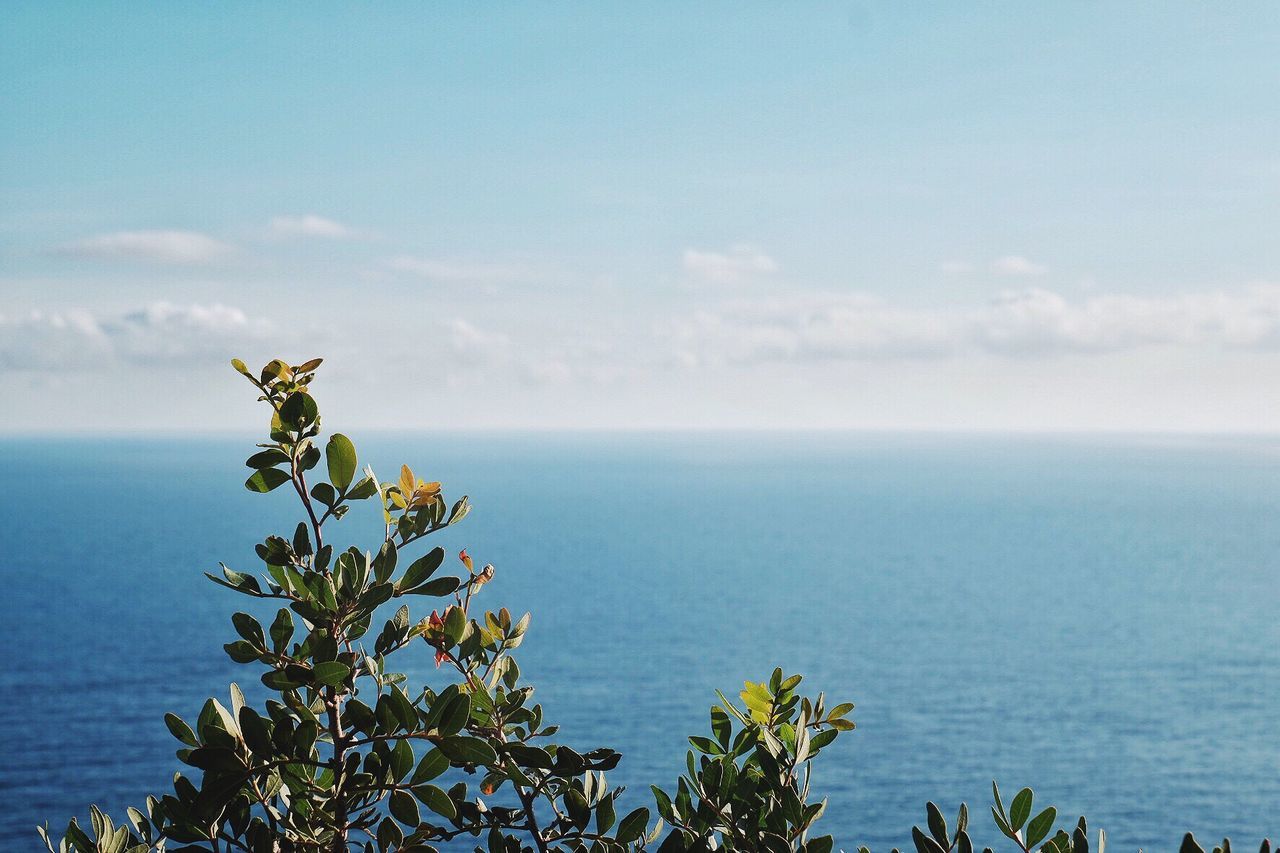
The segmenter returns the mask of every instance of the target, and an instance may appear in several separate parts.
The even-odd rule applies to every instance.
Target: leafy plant
[[[620,813],[621,788],[611,788],[606,777],[621,757],[608,747],[579,751],[553,740],[558,728],[546,721],[513,655],[528,631],[531,616],[482,609],[477,601],[496,572],[461,550],[454,564],[439,546],[411,558],[422,539],[463,520],[471,509],[467,497],[447,503],[440,483],[422,480],[406,465],[395,481],[380,481],[369,467],[361,470],[355,445],[343,434],[332,434],[320,449],[320,411],[309,390],[321,359],[295,365],[274,359],[257,373],[233,360],[270,408],[269,437],[248,460],[247,490],[265,494],[287,486],[300,502],[304,517],[289,535],[272,535],[256,546],[265,576],[223,568],[211,581],[278,610],[266,626],[244,611],[230,617],[237,638],[223,647],[234,662],[263,669],[259,679],[271,698],[256,709],[234,683],[226,705],[211,697],[192,724],[171,713],[164,720],[181,747],[172,791],[128,810],[128,823],[118,825],[94,806],[87,829],[72,819],[56,845],[45,827],[39,830],[48,850],[108,853],[151,851],[430,851],[458,843],[491,851],[699,850],[831,850],[831,838],[806,840],[824,805],[807,803],[812,759],[841,731],[852,728],[846,704],[826,711],[823,698],[802,699],[794,692],[801,678],[776,672],[766,684],[747,684],[741,710],[726,700],[712,711],[712,738],[696,738],[674,800],[655,787],[660,818],[642,806]],[[383,523],[377,552],[335,547],[327,535],[357,501],[377,501]],[[391,660],[429,652],[439,673],[432,684],[412,686]],[[423,597],[441,602],[428,613],[412,614],[408,603]]]
[[[678,779],[675,798],[656,786],[652,788],[660,816],[675,829],[660,850],[702,850],[714,846],[724,850],[761,851],[830,851],[834,845],[831,835],[806,840],[807,833],[825,809],[826,802],[807,803],[813,758],[842,731],[853,729],[854,724],[845,717],[854,707],[843,703],[827,711],[821,693],[813,701],[794,692],[803,678],[798,675],[787,677],[777,668],[767,683],[747,683],[740,695],[745,707],[740,709],[720,692],[721,703],[710,710],[712,737],[698,736],[688,738],[694,749],[687,754],[687,773]]]
[[[1035,812],[1033,791],[1028,788],[1021,789],[1010,802],[1008,809],[1004,806],[997,784],[993,781],[991,814],[996,827],[1014,845],[1012,849],[1024,853],[1106,853],[1106,833],[1100,830],[1096,837],[1096,845],[1092,842],[1085,817],[1081,816],[1073,827],[1054,829],[1058,811],[1051,806]],[[975,849],[969,833],[969,818],[967,805],[961,804],[955,822],[954,832],[950,833],[943,813],[933,802],[926,803],[926,827],[913,826],[912,839],[917,853],[971,853]],[[1181,843],[1180,853],[1206,853],[1188,832]],[[1231,853],[1231,842],[1226,839],[1212,848],[1212,853]],[[1272,844],[1264,838],[1259,853],[1272,853]],[[859,847],[859,853],[871,853],[867,847]],[[992,847],[984,847],[982,853],[993,853]]]

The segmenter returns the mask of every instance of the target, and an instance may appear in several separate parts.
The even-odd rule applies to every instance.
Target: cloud
[[[0,370],[22,370],[94,368],[113,358],[111,342],[97,319],[87,312],[75,311],[56,313],[33,311],[22,316],[14,317],[0,315]]]
[[[1234,293],[1222,292],[1191,293],[1166,297],[1138,297],[1120,294],[1100,294],[1074,304],[1053,291],[1035,288],[1004,293],[968,324],[969,337],[975,344],[991,352],[1021,354],[1050,354],[1064,352],[1098,353],[1154,346],[1209,347],[1232,349],[1273,349],[1280,345],[1280,286],[1258,285]]]
[[[674,325],[672,332],[677,360],[687,365],[752,364],[775,361],[858,360],[904,357],[929,357],[942,355],[954,348],[954,330],[946,317],[894,308],[870,295],[816,295],[785,299],[736,301],[716,309],[699,311]]]
[[[1040,276],[1048,273],[1048,267],[1034,262],[1023,256],[1017,255],[1006,255],[992,261],[990,265],[992,271],[1003,275],[1018,276]]]
[[[384,263],[387,268],[439,283],[492,283],[515,280],[528,277],[528,271],[516,267],[497,264],[464,262],[402,255],[388,259]]]
[[[705,251],[689,248],[684,251],[682,261],[684,270],[692,275],[717,284],[733,284],[752,277],[774,273],[779,268],[774,259],[749,244],[736,244],[726,252]]]
[[[464,319],[457,318],[448,322],[445,329],[446,333],[445,338],[454,352],[463,355],[482,358],[487,360],[505,355],[510,344],[510,338],[504,334],[482,330]]]
[[[194,265],[209,263],[233,251],[230,245],[199,232],[176,230],[143,230],[118,232],[91,237],[62,246],[59,252],[72,256],[90,258],[120,260],[135,260],[167,264]]]
[[[1233,292],[1216,291],[1155,298],[1106,293],[1074,302],[1053,291],[1035,288],[1004,292],[987,305],[974,309],[917,309],[896,307],[876,297],[854,294],[819,294],[784,300],[741,300],[698,312],[670,324],[665,331],[672,343],[675,361],[688,365],[745,364],[779,361],[923,359],[979,354],[1010,358],[1042,358],[1070,354],[1095,354],[1159,347],[1280,350],[1280,286],[1260,285]]]
[[[299,216],[278,216],[273,218],[269,225],[270,233],[277,236],[302,236],[332,239],[351,239],[359,235],[357,231],[336,221],[314,214],[306,214]]]
[[[34,311],[15,317],[0,316],[0,368],[14,370],[92,370],[127,364],[159,366],[188,365],[225,359],[246,346],[260,344],[272,336],[273,328],[267,321],[252,319],[240,309],[223,305],[176,304],[160,301],[126,313],[104,317],[83,311],[53,312]]]

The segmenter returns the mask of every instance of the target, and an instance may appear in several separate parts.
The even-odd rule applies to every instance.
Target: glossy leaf
[[[357,457],[354,445],[344,434],[334,433],[329,439],[326,445],[325,454],[330,483],[341,492],[346,490],[353,480],[357,467]]]
[[[290,474],[282,470],[274,468],[267,468],[257,471],[245,481],[245,486],[248,490],[260,493],[267,493],[292,480]]]

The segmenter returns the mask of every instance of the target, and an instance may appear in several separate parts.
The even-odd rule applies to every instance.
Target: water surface
[[[388,480],[402,460],[476,504],[471,518],[439,540],[498,566],[488,603],[535,614],[519,660],[567,744],[616,746],[626,756],[613,778],[630,786],[625,802],[645,806],[648,782],[671,783],[683,761],[686,735],[704,730],[714,688],[735,689],[781,665],[836,700],[855,700],[858,731],[842,737],[820,761],[816,786],[831,798],[824,825],[843,847],[905,845],[929,798],[951,811],[965,799],[992,842],[984,805],[993,775],[1011,790],[1028,783],[1064,814],[1088,813],[1118,851],[1174,849],[1183,830],[1253,841],[1280,829],[1280,443],[1271,439],[1104,439],[842,435],[451,435],[355,436],[362,455]],[[201,578],[219,560],[251,570],[254,543],[297,522],[285,490],[263,497],[241,488],[252,438],[0,440],[0,551],[10,652],[3,673],[0,850],[32,849],[31,827],[47,818],[57,825],[95,801],[116,811],[168,786],[175,745],[160,719],[165,709],[193,718],[204,698],[257,675],[228,661],[219,646],[233,637],[228,614],[248,601]],[[354,513],[329,535],[368,544],[370,517]],[[405,665],[417,682],[436,678],[428,654],[419,652]]]

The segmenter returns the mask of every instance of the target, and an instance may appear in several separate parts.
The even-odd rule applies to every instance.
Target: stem
[[[541,853],[546,853],[548,848],[540,830],[535,811],[533,796],[512,780],[513,787],[523,807],[528,823],[529,831],[532,835],[537,849]]]
[[[309,518],[315,541],[314,550],[317,554],[323,546],[322,531],[321,524],[316,515],[306,488],[305,474],[298,469],[298,463],[295,444],[295,454],[291,461],[293,485],[300,498]]]
[[[543,837],[536,814],[534,793],[527,791],[512,778],[512,786],[519,799],[526,817],[528,831],[532,836],[537,850],[541,853],[547,853],[548,849],[546,841]],[[498,737],[504,743],[508,742],[505,728],[505,720],[495,714],[494,720],[497,725]],[[468,672],[454,662],[470,682],[473,677]]]
[[[327,711],[329,732],[333,743],[333,759],[334,785],[333,790],[335,830],[333,845],[333,853],[346,853],[348,836],[348,819],[345,792],[343,788],[343,776],[347,746],[341,719],[341,697],[337,695],[336,688],[326,688],[325,704]]]

